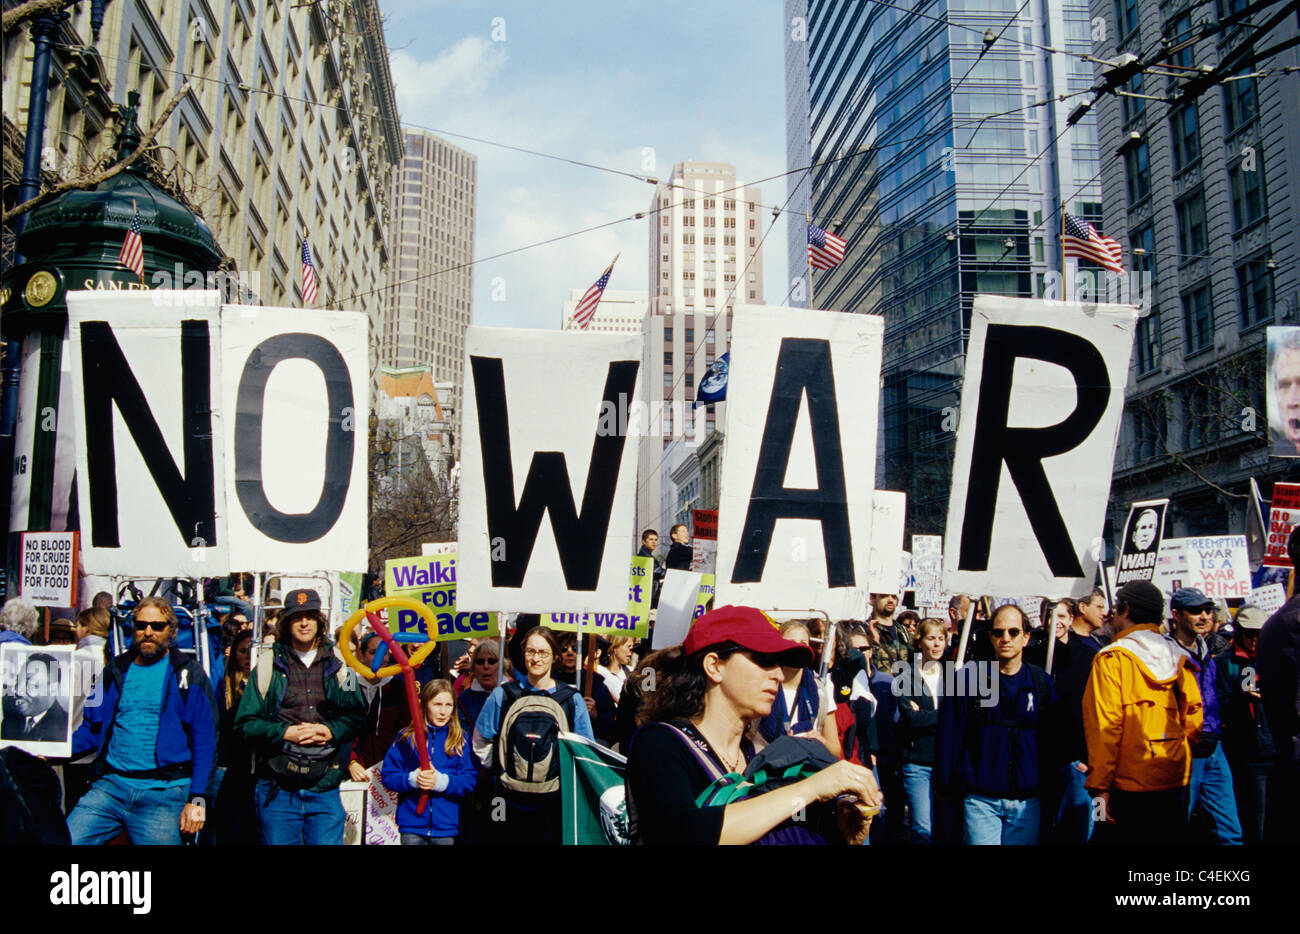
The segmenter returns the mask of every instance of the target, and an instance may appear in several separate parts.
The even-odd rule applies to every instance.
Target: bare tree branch
[[[0,24],[3,33],[7,34],[26,21],[40,15],[58,12],[72,5],[77,0],[26,0],[28,1],[4,12]]]
[[[170,100],[161,114],[144,134],[137,148],[121,161],[102,170],[57,184],[34,197],[4,212],[3,224],[8,225],[17,217],[50,201],[67,191],[89,189],[115,176],[142,156],[160,132],[173,112],[189,91],[190,86],[187,81]]]

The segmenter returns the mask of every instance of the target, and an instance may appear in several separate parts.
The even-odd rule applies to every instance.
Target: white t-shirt
[[[307,652],[301,652],[295,649],[292,650],[306,668],[310,668],[314,662],[317,655],[318,649],[314,647]]]
[[[598,665],[597,672],[602,675],[606,686],[616,703],[620,700],[621,692],[627,680],[628,671],[620,666],[614,666],[608,669]]]

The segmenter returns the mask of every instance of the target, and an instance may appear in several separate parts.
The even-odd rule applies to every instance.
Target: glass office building
[[[1052,287],[1046,272],[1060,269],[1060,206],[1103,227],[1094,117],[1070,113],[1087,95],[1056,99],[1092,85],[1092,67],[1072,54],[1091,51],[1089,9],[1083,0],[901,0],[893,7],[874,1],[786,0],[788,168],[810,167],[789,177],[794,193],[788,206],[792,295],[807,295],[812,307],[885,316],[882,427],[877,483],[908,494],[908,530],[941,533],[946,514],[966,339],[974,296],[981,292],[1033,297]],[[800,292],[798,279],[807,275],[805,212],[819,225],[847,239],[846,259],[834,269],[813,273],[811,289]]]

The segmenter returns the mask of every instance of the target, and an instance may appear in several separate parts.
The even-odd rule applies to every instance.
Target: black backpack
[[[578,691],[565,684],[557,683],[554,694],[531,689],[520,682],[508,682],[502,686],[504,696],[496,745],[496,768],[499,781],[507,792],[526,799],[558,792],[560,787],[559,733],[573,730],[575,716],[573,704]]]

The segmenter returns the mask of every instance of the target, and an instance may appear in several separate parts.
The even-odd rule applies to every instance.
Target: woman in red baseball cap
[[[724,606],[698,618],[682,646],[659,652],[655,662],[656,684],[642,684],[645,700],[640,719],[643,724],[629,750],[627,777],[628,808],[633,842],[652,844],[747,844],[756,842],[812,802],[836,801],[836,825],[847,843],[861,843],[871,822],[864,809],[880,806],[882,796],[869,769],[842,760],[799,782],[723,806],[696,806],[696,800],[720,774],[743,772],[754,748],[744,736],[748,722],[768,714],[782,685],[782,665],[805,668],[814,662],[809,646],[783,639],[766,615],[751,607]]]

